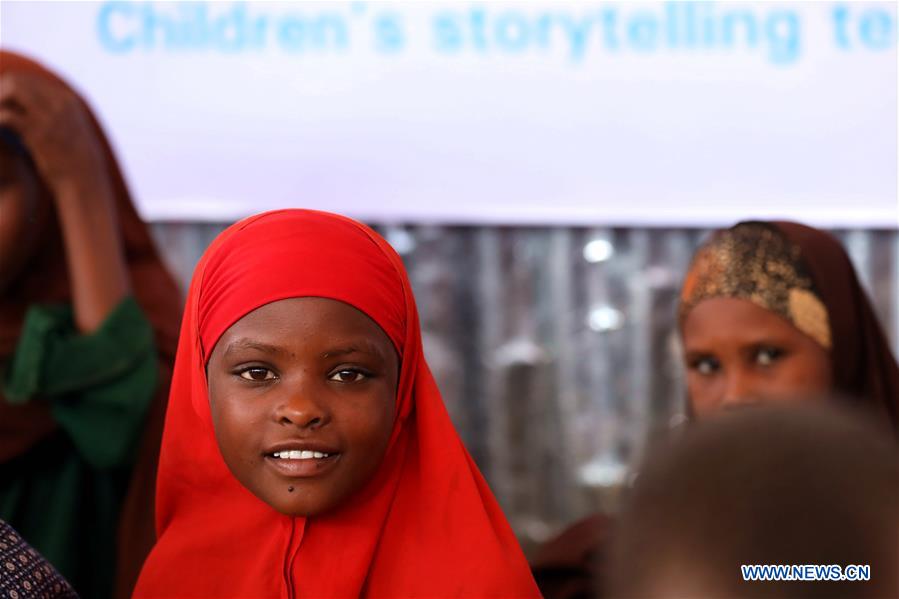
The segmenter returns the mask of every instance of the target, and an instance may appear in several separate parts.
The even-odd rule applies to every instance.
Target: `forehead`
[[[683,327],[683,338],[686,345],[711,342],[718,343],[751,343],[756,341],[776,339],[814,342],[780,315],[762,308],[747,300],[732,298],[718,297],[701,301],[687,314]]]
[[[216,344],[212,354],[220,354],[230,348],[251,347],[253,343],[275,346],[288,351],[299,351],[311,345],[326,346],[330,344],[351,343],[386,356],[394,351],[390,340],[380,326],[360,310],[341,301],[326,298],[304,297],[284,299],[266,304],[245,315],[226,330]]]

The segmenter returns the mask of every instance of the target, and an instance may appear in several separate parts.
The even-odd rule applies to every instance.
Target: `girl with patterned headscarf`
[[[751,401],[820,399],[834,394],[868,405],[899,436],[899,368],[841,243],[825,232],[799,224],[748,222],[717,232],[697,251],[683,286],[679,316],[688,370],[690,414],[699,418],[725,407],[738,406]],[[596,596],[610,573],[608,555],[613,523],[605,514],[595,514],[571,527],[542,549],[534,561],[534,572],[546,596],[569,599]]]
[[[683,286],[679,316],[688,372],[689,410],[697,418],[723,407],[775,398],[799,400],[829,391],[869,406],[899,435],[899,367],[848,257],[838,240],[824,232],[801,224],[786,222],[745,222],[715,233],[696,253]]]

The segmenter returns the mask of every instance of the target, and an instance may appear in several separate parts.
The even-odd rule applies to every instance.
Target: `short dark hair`
[[[739,597],[899,597],[899,453],[893,439],[857,413],[833,402],[818,402],[814,405],[766,405],[720,414],[687,427],[683,433],[657,448],[644,463],[621,517],[612,553],[611,597],[707,595]],[[740,565],[775,564],[870,565],[870,582],[743,582]]]

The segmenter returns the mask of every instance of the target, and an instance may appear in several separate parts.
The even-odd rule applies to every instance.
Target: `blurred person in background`
[[[65,576],[82,596],[91,597],[128,596],[154,540],[153,506],[157,457],[182,304],[176,285],[160,261],[148,231],[135,210],[110,145],[86,103],[58,77],[24,57],[5,51],[0,53],[0,297],[0,365],[4,366],[0,401],[0,515]]]
[[[610,559],[608,595],[615,597],[683,598],[688,597],[805,597],[878,598],[899,597],[899,453],[894,439],[868,418],[864,419],[846,406],[832,405],[811,406],[797,398],[794,406],[783,402],[713,414],[683,430],[649,453],[618,522]],[[870,580],[828,580],[744,581],[741,565],[837,565],[836,578],[851,565],[870,566]],[[825,405],[827,397],[816,398]]]
[[[745,222],[715,233],[696,253],[683,285],[678,322],[682,338],[687,376],[688,413],[693,420],[700,420],[721,410],[756,402],[819,402],[835,393],[876,413],[881,424],[899,437],[899,367],[846,252],[838,240],[823,231],[795,223]],[[531,562],[538,583],[547,597],[570,599],[593,596],[607,572],[605,551],[612,533],[612,518],[603,514],[595,514],[572,525],[559,536],[543,545]]]
[[[877,413],[883,424],[899,436],[899,366],[842,244],[828,233],[793,222],[745,222],[717,232],[696,252],[682,288],[679,321],[687,373],[688,413],[697,420],[720,410],[746,403],[776,401],[816,401],[832,391]]]

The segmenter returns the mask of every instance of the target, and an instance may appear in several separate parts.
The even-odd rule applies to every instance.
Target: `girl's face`
[[[314,516],[334,508],[370,479],[381,462],[392,431],[400,361],[392,343],[380,327],[365,314],[347,304],[330,299],[306,297],[281,300],[263,306],[246,315],[228,329],[218,341],[208,361],[207,374],[213,426],[224,461],[240,483],[279,512],[293,516]]]
[[[689,400],[694,415],[700,418],[719,409],[757,401],[793,401],[818,396],[830,390],[832,385],[830,358],[827,350],[778,315],[745,300],[730,298],[713,298],[702,301],[691,310],[684,321],[683,338]]]

